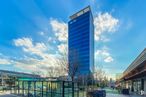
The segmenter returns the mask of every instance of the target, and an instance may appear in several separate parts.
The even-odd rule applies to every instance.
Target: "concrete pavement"
[[[2,94],[4,95],[0,95],[0,97],[19,97],[14,95],[8,94]]]
[[[107,93],[107,96],[105,97],[143,97],[145,96],[140,96],[128,95],[117,94]],[[7,92],[3,93],[0,93],[0,97],[18,97],[20,96],[12,95],[9,93],[5,93]]]
[[[18,96],[10,94],[10,91],[6,91],[8,92],[0,92],[0,97],[18,97]]]
[[[107,97],[130,97],[129,95],[127,96],[127,95],[115,94],[107,94]]]
[[[117,94],[107,94],[107,97],[145,97],[143,96],[131,95],[127,95]]]

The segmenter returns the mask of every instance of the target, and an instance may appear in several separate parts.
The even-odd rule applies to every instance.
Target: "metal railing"
[[[25,81],[19,80],[15,82],[15,86],[11,87],[11,93],[17,95],[24,97],[86,97],[86,92],[80,88],[78,83],[77,82],[67,81],[38,81],[40,80],[36,81]]]

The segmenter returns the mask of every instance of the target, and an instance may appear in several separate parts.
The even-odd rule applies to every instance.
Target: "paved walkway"
[[[145,96],[140,96],[128,95],[116,94],[107,94],[107,97],[143,97]]]
[[[17,97],[19,96],[11,95],[10,92],[0,92],[0,97]]]
[[[3,94],[5,95],[0,95],[0,97],[19,97],[14,95],[8,94]]]
[[[117,94],[107,94],[107,96],[105,97],[142,97],[140,96],[130,96]],[[19,97],[14,95],[8,94],[3,94],[5,95],[0,94],[0,97]]]
[[[119,94],[114,94],[108,93],[106,97],[145,97],[143,96],[132,96]],[[0,97],[17,97],[19,96],[12,95],[8,93],[0,93]]]
[[[130,97],[128,96],[116,94],[107,94],[107,97]]]

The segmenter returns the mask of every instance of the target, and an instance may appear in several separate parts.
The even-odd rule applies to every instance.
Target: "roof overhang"
[[[130,80],[140,78],[142,78],[146,76],[146,69],[142,70],[141,72],[135,73],[135,74],[124,78],[124,80]]]
[[[124,76],[120,79],[123,80],[130,80],[139,78],[146,77],[146,61],[145,61],[142,63],[137,67],[131,71],[129,72],[125,75],[122,75]]]

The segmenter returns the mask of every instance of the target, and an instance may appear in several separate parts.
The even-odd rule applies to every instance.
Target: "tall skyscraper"
[[[69,30],[68,33],[69,33],[68,44],[69,56],[68,54],[69,65],[69,69],[70,71],[77,68],[76,75],[87,75],[92,73],[94,69],[94,31],[93,18],[90,6],[87,7],[76,13],[71,16],[70,17],[70,21],[68,22],[68,26]]]

